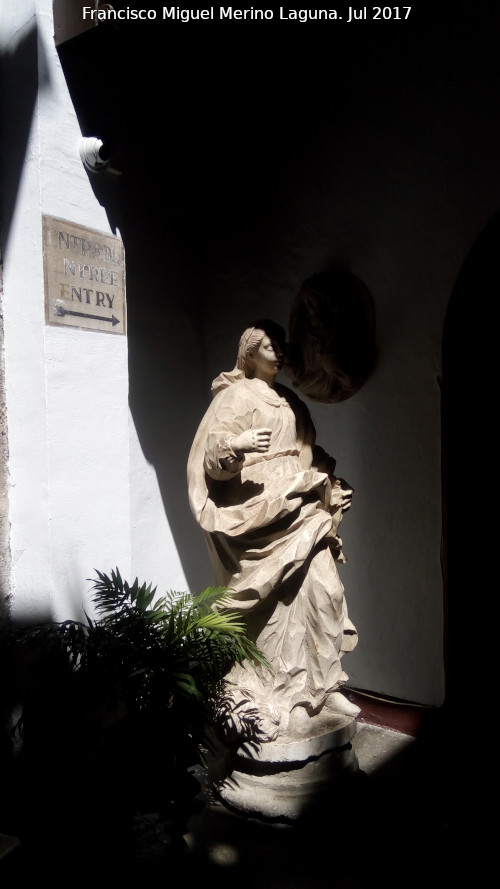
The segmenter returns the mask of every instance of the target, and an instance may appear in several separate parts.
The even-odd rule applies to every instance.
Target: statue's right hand
[[[232,440],[231,445],[233,451],[237,454],[256,452],[266,453],[269,450],[271,438],[272,430],[266,427],[246,430]]]

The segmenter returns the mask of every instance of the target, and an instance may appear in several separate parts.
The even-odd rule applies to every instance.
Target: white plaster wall
[[[9,515],[11,527],[12,577],[13,592],[22,589],[22,613],[29,615],[47,612],[50,608],[50,516],[46,422],[45,358],[43,330],[43,301],[40,296],[43,277],[41,243],[41,212],[39,174],[38,117],[36,110],[31,124],[24,165],[4,258],[4,304],[6,399],[10,455],[9,462]],[[35,27],[36,2],[28,0],[22,8],[16,4],[2,6],[2,52],[14,54],[28,32]]]
[[[117,565],[125,578],[143,574],[145,579],[163,584],[165,563],[178,565],[154,475],[149,470],[131,429],[132,449],[129,444],[127,337],[105,333],[45,325],[42,242],[42,214],[49,214],[110,234],[110,228],[104,209],[99,205],[79,156],[80,131],[54,44],[51,0],[31,0],[1,9],[3,52],[14,52],[26,29],[37,28],[39,89],[13,217],[6,246],[4,284],[6,389],[9,444],[9,509],[12,556],[12,607],[14,616],[25,618],[50,614],[57,619],[81,616],[83,603],[88,607],[89,579],[95,569],[108,571]],[[185,587],[181,570],[174,572],[175,581]],[[141,532],[145,526],[157,529],[155,534]],[[132,537],[138,532],[139,546],[134,548]],[[131,502],[131,477],[135,483]]]

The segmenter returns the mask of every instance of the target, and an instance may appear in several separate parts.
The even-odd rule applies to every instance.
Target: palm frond
[[[229,601],[231,591],[227,588],[222,586],[208,586],[202,591],[194,596],[192,600],[195,608],[208,602],[212,604],[216,603],[220,606],[227,600]]]
[[[86,616],[86,624],[73,621],[49,622],[21,630],[15,643],[42,654],[43,670],[32,672],[28,694],[34,701],[42,684],[53,685],[54,696],[72,697],[95,711],[125,711],[133,718],[145,718],[171,725],[177,721],[184,725],[190,737],[199,737],[205,722],[215,718],[226,692],[226,675],[232,665],[246,660],[254,666],[270,667],[258,646],[247,637],[245,624],[240,614],[230,607],[230,590],[219,586],[210,586],[194,596],[186,592],[168,591],[159,598],[152,583],[126,582],[117,567],[108,573],[96,570],[96,577],[91,580],[96,617]]]

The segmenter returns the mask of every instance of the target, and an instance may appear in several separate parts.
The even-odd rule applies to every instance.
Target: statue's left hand
[[[343,513],[350,508],[352,500],[353,490],[345,480],[337,478],[332,482],[331,506],[336,506],[341,508]]]

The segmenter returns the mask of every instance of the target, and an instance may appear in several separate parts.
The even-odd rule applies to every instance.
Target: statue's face
[[[268,381],[276,376],[283,366],[284,355],[283,350],[277,340],[271,340],[270,336],[265,335],[258,347],[253,351],[249,355],[252,374],[254,377]]]

